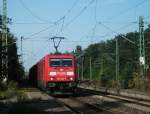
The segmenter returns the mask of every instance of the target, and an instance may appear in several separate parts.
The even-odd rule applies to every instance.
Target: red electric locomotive
[[[78,81],[76,59],[74,55],[72,54],[60,54],[57,50],[61,40],[65,38],[63,37],[53,37],[50,39],[52,39],[54,43],[54,47],[56,50],[55,54],[50,54],[44,57],[35,65],[30,69],[29,74],[29,80],[31,84],[40,88],[48,90],[51,92],[62,91],[60,92],[68,91],[68,90],[73,92],[76,90]],[[55,39],[59,39],[59,41],[57,45],[56,46]]]
[[[52,55],[48,55],[43,58],[35,65],[31,68],[29,74],[29,78],[32,84],[34,81],[34,85],[36,85],[41,88],[43,88],[49,90],[51,91],[49,92],[62,91],[72,91],[76,90],[77,85],[78,81],[77,70],[76,60],[75,56],[71,54],[66,54],[54,55],[50,54]]]

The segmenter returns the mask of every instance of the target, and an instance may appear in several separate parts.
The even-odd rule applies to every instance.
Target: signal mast
[[[1,66],[0,64],[1,69],[0,74],[0,81],[2,81],[6,83],[7,83],[8,77],[8,46],[7,31],[7,20],[8,22],[7,17],[7,0],[3,0],[2,3],[2,12],[3,10],[1,20],[0,26],[2,23],[2,28],[1,33],[2,35],[0,39],[1,46],[0,49],[1,47],[0,52],[1,50],[0,54],[1,58],[0,62],[1,60]]]

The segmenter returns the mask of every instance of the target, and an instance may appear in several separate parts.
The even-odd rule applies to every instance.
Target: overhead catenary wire
[[[97,7],[97,2],[96,0],[95,10],[94,14],[95,22],[96,23],[92,29],[93,33],[92,31],[92,37],[94,37],[97,25],[100,23],[98,22],[97,21],[96,9]],[[139,6],[145,2],[147,1],[145,0],[143,0],[143,1],[135,5],[135,7]],[[112,29],[109,28],[109,30],[111,30],[113,33],[114,31],[112,31]],[[123,14],[123,12],[120,12],[120,14]],[[130,41],[133,43],[135,42]],[[133,6],[132,8],[134,8]],[[127,38],[126,40],[128,40]],[[125,13],[125,12],[124,11],[124,13]],[[115,17],[116,17],[116,16],[115,15]],[[113,17],[112,16],[112,18],[113,18]],[[109,20],[110,20],[110,19],[109,18]],[[105,27],[106,27],[106,26],[105,25]],[[107,29],[108,29],[108,28],[107,27]],[[116,32],[115,33],[116,35]],[[117,34],[118,34],[118,33],[117,32]]]
[[[69,22],[64,25],[64,21],[65,21],[66,14],[68,14],[67,12],[62,18],[64,19],[62,25],[61,30],[60,28],[60,33],[59,31],[56,35],[60,34],[64,29],[65,28],[66,28],[80,16],[87,8],[88,10],[88,7],[96,0],[90,0],[92,1],[88,2],[88,4],[81,9],[79,13],[72,18]],[[73,8],[72,6],[71,10]],[[70,10],[67,11],[70,12]],[[73,4],[73,6],[74,6],[74,5]]]
[[[137,44],[123,35],[120,34],[109,27],[104,24],[100,22],[98,23],[100,24],[107,29],[113,32],[126,40],[131,43],[135,45]]]
[[[62,24],[61,28],[60,29],[60,30],[56,35],[60,34],[64,29],[65,28],[66,28],[74,21],[88,8],[95,0],[90,0],[92,1],[88,2],[88,4],[82,8],[78,14],[72,18],[69,22],[65,24],[64,22],[66,17],[71,11],[75,6],[77,4],[78,0],[75,1],[75,2],[70,9],[71,10],[68,10],[66,14],[62,17],[61,17],[63,21]]]
[[[65,17],[60,21],[62,21],[62,25],[60,29],[61,33],[62,32],[64,25]],[[114,34],[119,34],[118,32]],[[114,31],[112,32],[114,33]],[[115,29],[115,31],[116,31],[116,30]]]
[[[89,32],[93,32],[91,34],[93,34],[89,37],[95,37],[95,31],[96,33],[95,29],[96,31],[95,27],[97,28],[100,24],[99,23],[98,21],[94,26],[94,27],[91,28],[93,29],[88,30],[88,32],[86,33],[87,34],[81,37],[87,36],[86,37],[87,39],[88,35],[87,35],[88,33],[89,35]],[[113,31],[118,31],[126,28],[137,23],[133,22],[130,22],[126,24],[127,25],[122,26],[115,30]],[[111,36],[113,32],[114,33],[115,32],[110,31],[112,32],[110,33],[107,33],[99,37],[103,37],[103,38],[107,36]],[[102,22],[100,23],[104,23],[106,22]],[[92,40],[89,41],[92,42]],[[122,21],[122,23],[123,23],[123,22]],[[115,34],[116,34],[117,33],[115,33]],[[97,38],[98,38],[98,37],[97,36]]]
[[[88,10],[88,7],[92,4],[94,4],[92,3],[96,0],[91,0],[88,4],[81,9],[79,13],[70,20],[64,27],[67,27],[77,19],[87,8]]]
[[[150,16],[147,16],[143,18],[147,19],[145,18],[150,18]]]
[[[108,37],[113,35],[111,34],[114,33],[115,34],[117,34],[112,31],[110,31],[111,33],[107,33],[103,35],[97,35],[96,39],[97,37],[97,39],[102,38]],[[118,31],[126,28],[136,23],[131,23],[129,24],[128,24],[118,28],[119,29],[117,29],[113,31]],[[95,37],[93,35],[90,37]],[[98,26],[98,25],[97,24],[97,26]]]
[[[40,21],[44,22],[48,22],[42,19],[30,10],[29,6],[28,8],[27,5],[22,1],[24,0],[18,0],[21,4],[32,16]]]
[[[39,31],[32,34],[23,40],[25,40],[30,39],[34,36],[39,34],[45,31],[54,26],[55,25],[51,25]]]
[[[95,36],[96,29],[98,24],[97,19],[97,7],[98,1],[96,0],[95,1],[94,14],[94,18],[95,24],[93,28],[92,29],[91,42],[92,44],[93,40],[93,39]]]
[[[54,22],[49,26],[39,31],[34,33],[23,39],[23,40],[27,40],[33,38],[33,36],[35,36],[47,30],[52,27],[53,27],[59,23],[59,22],[63,20],[64,21],[65,16],[68,15],[75,6],[77,4],[78,0],[76,0],[70,9],[66,12],[64,16],[60,18],[56,21]],[[14,42],[9,44],[7,45],[10,46],[16,43],[17,42]],[[63,24],[62,27],[61,29],[63,29]],[[30,11],[28,8],[27,9]],[[39,24],[41,24],[40,22]],[[23,5],[23,4],[22,3],[22,5]]]
[[[63,21],[62,24],[61,28],[60,28],[60,32],[62,32],[63,28],[64,28],[64,20],[65,20],[65,16],[68,15],[75,6],[77,4],[78,0],[76,0],[70,9],[65,14],[63,17],[60,18],[58,21],[54,22],[56,26],[56,24],[58,24],[58,22]],[[67,26],[72,23],[76,18],[82,14],[82,12],[84,12],[90,4],[92,4],[95,1],[96,2],[96,7],[97,7],[97,0],[91,0],[88,5],[88,4],[82,9],[81,12],[77,15],[72,20],[68,22]],[[36,35],[46,30],[46,29],[48,29],[49,27],[46,28],[42,30],[31,35],[31,38],[32,36]],[[141,2],[136,5],[137,6],[140,5],[142,3],[147,0],[143,0],[143,2]],[[95,8],[96,9],[96,8]],[[96,10],[95,10],[96,11]]]
[[[60,32],[62,32],[64,26],[65,20],[65,15],[63,19],[62,22],[63,20],[62,25],[60,29]]]
[[[64,21],[65,17],[69,14],[78,2],[78,0],[75,0],[75,1],[71,7],[72,8],[69,8],[65,14],[63,15],[65,16],[60,17],[57,21],[53,22],[53,24],[41,30],[30,35],[26,38],[24,40],[30,39],[34,36],[39,34],[47,30],[52,27],[56,26],[59,22],[63,21],[61,28],[60,32],[61,30],[62,32],[64,25]]]
[[[131,40],[127,38],[123,35],[122,35],[115,31],[121,30],[125,28],[130,26],[131,25],[135,24],[135,22],[132,22],[126,25],[121,27],[116,30],[114,30],[109,27],[103,23],[101,22],[97,22],[92,29],[92,36],[90,37],[94,37],[95,35],[96,26],[97,28],[99,24],[100,26],[100,24],[104,26],[102,27],[104,27],[110,31],[120,36],[128,41],[133,44],[136,45],[135,42],[134,42]],[[108,33],[104,35],[103,36],[103,37],[110,36]],[[91,30],[90,29],[90,31],[91,31]],[[88,31],[88,33],[89,33],[89,32]]]
[[[115,15],[110,18],[107,19],[110,20],[113,19],[117,17],[118,18],[120,15],[122,15],[122,14],[126,13],[131,10],[145,3],[145,2],[149,0],[144,0],[136,4],[136,5],[130,8],[126,9],[126,10],[122,11],[119,14]],[[96,14],[97,4],[99,4],[97,3],[97,0],[95,4],[95,12],[94,12],[95,14],[94,14],[94,17],[96,19],[95,21],[96,21],[96,23],[92,29],[93,32],[92,32],[92,36],[94,36],[95,35],[96,27],[97,27],[98,23],[97,19],[96,19],[97,18],[96,16],[98,15]],[[132,42],[132,44],[136,44],[133,41],[131,41]],[[114,31],[112,31],[112,29],[109,29],[109,30],[111,30],[113,33]],[[117,33],[118,35],[121,35],[119,33]],[[121,36],[125,38],[125,36]],[[129,40],[129,39],[126,39],[126,40]],[[116,32],[115,33],[116,34]],[[118,23],[118,22],[117,22]],[[107,28],[108,29],[108,28]],[[91,40],[92,41],[92,40]]]
[[[61,17],[59,21],[62,20],[63,20],[63,23],[65,18],[69,13],[70,13],[77,4],[79,0],[75,0],[75,1],[71,7],[72,8],[68,9],[66,13]],[[46,24],[51,23],[49,24],[55,23],[57,22],[12,22],[12,24]],[[32,11],[30,10],[29,10],[30,12]],[[27,7],[27,9],[28,9],[28,8]],[[32,14],[33,14],[33,13],[32,12]]]
[[[122,29],[124,29],[136,23],[135,22],[132,22],[128,24],[123,26],[115,30],[113,30],[111,28],[107,26],[107,30],[109,28],[110,31],[116,34],[121,35],[118,32],[114,32],[114,31],[117,31]],[[36,42],[41,42],[42,41],[43,42],[44,41],[44,42],[47,42],[48,40],[45,40],[45,39],[48,39],[49,38],[49,36],[46,37],[42,37],[43,40],[39,40],[39,39],[33,39],[29,37],[29,38],[24,38],[24,41],[30,40],[29,41],[36,41]],[[90,40],[88,41],[87,39],[86,41],[81,41],[80,39],[79,41],[66,41],[66,42],[89,42],[89,41],[92,41]],[[110,35],[108,33],[102,36],[102,37],[110,36],[112,33],[110,33]],[[8,46],[12,45],[17,42],[13,42],[13,43],[8,44]],[[34,36],[34,34],[36,35],[39,34],[40,32],[39,33],[37,32],[37,34],[34,33],[34,34],[32,34]],[[97,26],[100,25],[100,23],[97,23]],[[91,29],[89,31],[91,31]],[[45,38],[44,40],[43,38]],[[89,33],[89,32],[86,32]],[[93,28],[92,29],[93,30]],[[41,31],[41,32],[43,32]],[[94,33],[92,32],[92,33]],[[26,39],[28,39],[26,40]],[[106,26],[106,25],[105,26]],[[106,27],[105,28],[106,28]],[[44,30],[44,29],[43,30]],[[93,34],[92,34],[93,35]]]
[[[94,17],[96,24],[97,22],[97,10],[98,0],[95,0],[95,4],[94,13]]]
[[[62,32],[64,28],[65,20],[67,16],[68,14],[69,16],[69,12],[70,14],[73,9],[77,4],[79,0],[75,0],[72,5],[71,8],[69,8],[65,14],[61,17],[60,18],[62,22],[62,24],[60,30],[56,33],[55,37],[56,36]]]
[[[67,42],[65,43],[72,42],[88,42],[88,40],[80,41],[82,40],[73,40],[69,41],[66,41],[63,43]],[[49,40],[26,40],[30,42],[30,41],[39,42],[49,42],[48,41]],[[49,41],[50,43],[51,42],[52,44],[52,41]]]
[[[52,26],[49,26],[37,32],[32,34],[29,36],[25,38],[23,38],[23,40],[27,40],[32,38],[32,37],[41,33],[45,31],[54,26],[55,25],[50,25]],[[9,44],[7,45],[9,46],[15,44],[17,41],[14,42]]]
[[[132,23],[130,23],[121,27],[120,27],[117,29],[113,31],[118,31],[126,28],[130,26],[136,24],[134,22]],[[113,33],[114,33],[112,30],[111,33],[107,33],[101,37],[103,37],[109,36]],[[115,33],[115,34],[116,34],[117,33]]]
[[[63,30],[63,26],[64,26],[64,17],[63,18],[61,18],[61,21],[63,21],[63,24],[62,24],[61,31]],[[138,6],[144,3],[143,2],[145,2],[146,0],[144,0],[136,5],[136,6]],[[37,33],[33,34],[33,37],[34,35],[41,33],[42,30],[41,31],[39,31],[39,33],[37,32]],[[77,3],[77,0],[75,1]],[[70,12],[70,10],[67,11]],[[92,0],[95,1],[95,0]],[[65,14],[66,15],[67,13]],[[97,1],[97,0],[96,1]],[[91,1],[92,2],[92,1]],[[95,8],[96,9],[96,8]],[[32,36],[32,35],[31,36]]]
[[[121,15],[123,15],[123,14],[128,12],[129,11],[133,10],[133,9],[138,7],[145,3],[146,2],[150,0],[143,0],[141,1],[135,5],[125,10],[119,12],[119,14],[113,16],[107,19],[109,20],[117,18]]]
[[[56,25],[61,21],[63,20],[63,23],[60,31],[62,31],[64,22],[65,16],[67,16],[75,6],[77,4],[78,0],[76,0],[73,4],[71,8],[66,12],[64,16],[58,19],[57,21],[53,22],[53,25],[51,25],[41,30],[30,35],[26,38],[23,39],[25,40],[30,39],[34,36],[39,34],[43,32]],[[40,20],[42,19],[36,15],[26,6],[22,0],[19,0],[23,7],[30,12],[30,14],[36,18],[41,21],[42,21],[44,20]],[[51,21],[50,23],[52,23]],[[40,22],[39,24],[41,24]],[[43,23],[42,22],[42,24],[43,24]],[[11,45],[11,44],[10,43],[10,45]]]
[[[58,19],[58,20],[54,22],[52,26],[49,26],[45,28],[38,32],[34,33],[29,36],[30,37],[25,39],[27,40],[28,39],[32,39],[30,38],[41,33],[42,32],[47,30],[52,27],[56,25],[61,21],[62,21],[62,25],[60,31],[64,30],[63,29],[65,18],[71,11],[75,6],[77,4],[78,0],[76,0],[72,6],[65,14],[65,15]],[[46,47],[47,47],[47,46],[46,45]],[[45,48],[44,47],[44,49],[45,49]]]
[[[135,6],[123,11],[122,11],[118,14],[116,15],[118,16],[114,16],[110,18],[107,18],[110,20],[115,18],[131,10],[131,9],[135,9],[134,8],[139,6],[146,2],[148,0],[144,0],[140,2],[135,5]],[[96,13],[97,9],[96,11],[97,7],[97,3],[98,5],[97,0],[96,1],[95,10],[94,14],[95,22],[96,23],[92,29],[93,33],[92,31],[92,37],[95,35],[95,31],[96,31],[97,24],[99,24],[99,22],[97,20],[97,11]],[[114,31],[112,31],[112,28],[111,30],[113,33]],[[130,41],[133,43],[135,42]],[[127,38],[126,40],[128,40]],[[117,21],[117,23],[118,23],[118,22]],[[106,27],[106,26],[105,25],[105,27]],[[117,33],[117,34],[118,34],[119,33]],[[93,38],[91,38],[91,39],[92,39]],[[115,33],[116,33],[116,32],[115,32]]]
[[[48,22],[50,23],[44,22],[17,22],[14,21],[10,23],[13,24],[30,24],[28,25],[35,24],[53,24],[55,22]]]
[[[122,11],[118,14],[116,15],[118,16],[114,16],[110,18],[109,19],[109,20],[113,19],[129,11],[143,4],[147,1],[149,0],[144,0],[138,3],[133,7],[129,8],[126,10]],[[97,20],[96,10],[97,6],[97,0],[96,2],[95,9],[95,13],[94,17],[95,17],[96,24],[93,29],[93,33],[92,34],[94,33],[95,35],[95,29],[96,31],[95,27],[96,25],[101,23],[103,22],[98,23]],[[107,29],[111,30],[112,32],[116,33],[116,32],[109,28],[109,27],[105,26],[105,29],[107,27]],[[123,37],[127,40],[128,40],[130,39],[126,39],[124,35]],[[135,43],[131,41],[132,45],[133,44]],[[134,23],[136,23],[135,21]],[[92,36],[94,36],[93,34]],[[118,23],[118,22],[117,21],[117,23]],[[117,34],[118,34],[119,33],[117,33]]]
[[[27,57],[24,61],[24,62],[28,60],[29,60],[29,58],[34,60],[39,61],[35,59],[42,53],[38,53],[40,52],[44,52],[45,48],[50,46],[47,46],[50,44],[47,42],[48,43],[41,48],[40,47],[40,51],[39,49],[38,51],[34,53],[35,52],[30,52],[31,55]]]
[[[41,30],[30,35],[26,38],[23,39],[25,40],[30,39],[34,36],[39,34],[49,29],[50,28],[54,27],[56,25],[62,20],[64,19],[62,18],[59,19],[51,25]]]
[[[80,0],[75,0],[75,1],[72,5],[70,9],[66,10],[68,11],[61,17],[66,17],[73,9],[77,4],[79,1]]]
[[[64,25],[64,20],[66,15],[68,15],[78,2],[78,0],[76,0],[73,4],[71,8],[67,11],[65,15],[61,18],[59,19],[63,20],[63,24],[62,24],[60,32],[61,30],[62,32]],[[97,2],[97,0],[91,0],[87,6],[84,7],[82,11],[81,9],[81,13],[78,14],[81,14],[86,8],[87,10],[88,5],[89,5],[93,3],[92,2],[96,1],[94,2],[96,2],[95,8],[95,12],[96,12]],[[143,0],[143,1],[135,5],[135,7],[136,7],[142,4],[148,0]],[[36,33],[35,34],[35,35],[39,33],[42,33],[40,32],[44,30],[42,30]],[[32,12],[28,7],[27,9]],[[73,18],[76,19],[75,17],[78,17],[78,15]],[[23,1],[21,0],[20,0],[21,2]],[[70,22],[72,22],[71,20]],[[23,4],[22,3],[22,5],[23,5]],[[25,4],[24,3],[24,5],[25,5]],[[95,14],[96,14],[97,13],[95,13]],[[69,24],[69,23],[68,22],[68,24]],[[34,34],[33,35],[34,37]],[[32,35],[31,34],[31,36],[32,36]]]

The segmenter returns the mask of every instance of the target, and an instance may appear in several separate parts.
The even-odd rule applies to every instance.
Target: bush
[[[17,94],[17,101],[20,102],[27,102],[29,100],[26,94],[22,91],[18,91]]]
[[[5,84],[0,81],[0,91],[3,91],[7,89],[7,88],[6,84]]]
[[[131,88],[138,90],[145,91],[150,91],[150,84],[149,83],[145,83],[145,80],[140,76],[141,75],[137,73],[133,73],[133,78],[134,79],[130,80],[129,81],[128,87]]]
[[[14,97],[17,93],[17,83],[13,81],[11,81],[7,84],[9,85],[7,85],[3,83],[0,84],[0,99],[4,99]]]

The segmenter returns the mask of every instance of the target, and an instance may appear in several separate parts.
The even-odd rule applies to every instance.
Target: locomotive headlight
[[[69,76],[73,76],[74,74],[74,72],[67,72],[68,77]]]
[[[56,72],[50,72],[49,75],[51,76],[55,76],[56,74]]]
[[[70,79],[71,80],[73,80],[72,76]]]
[[[53,79],[54,78],[50,78],[51,82]]]

